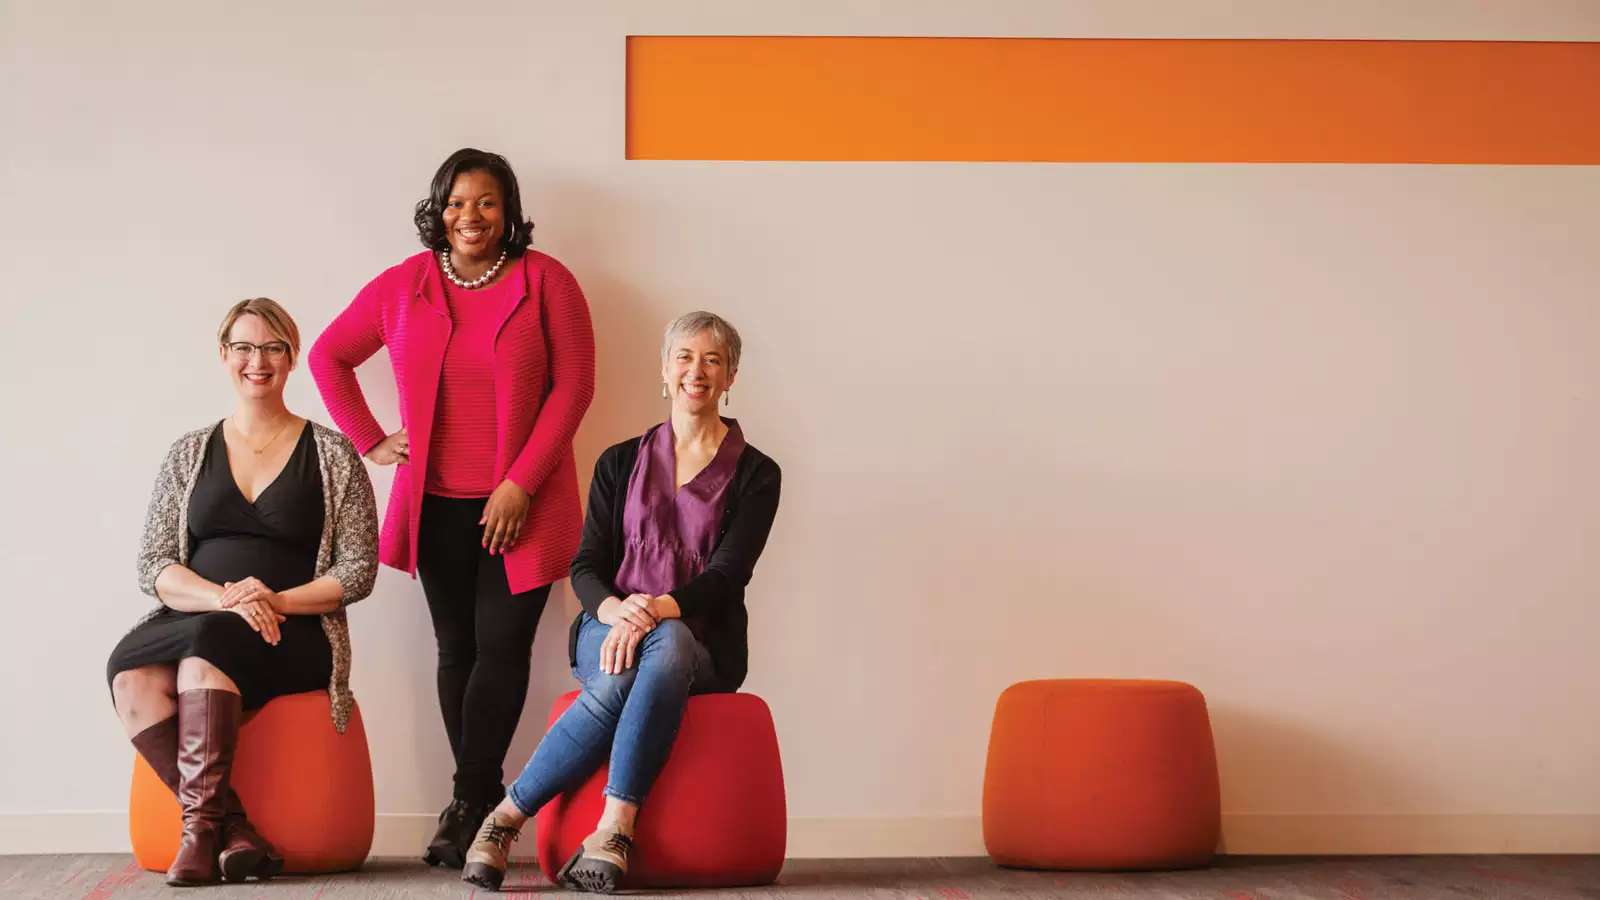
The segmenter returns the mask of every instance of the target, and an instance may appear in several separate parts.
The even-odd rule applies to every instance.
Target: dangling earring
[[[724,392],[724,405],[725,407],[729,406],[731,399],[731,389]]]
[[[667,385],[664,381],[661,386],[661,395],[662,399],[670,399]]]

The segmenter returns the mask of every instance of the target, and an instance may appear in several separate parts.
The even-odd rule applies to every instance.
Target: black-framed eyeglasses
[[[233,341],[224,345],[232,356],[237,359],[248,360],[258,349],[265,359],[272,360],[282,359],[289,351],[289,345],[282,341],[273,341],[262,344],[257,344],[244,341]]]

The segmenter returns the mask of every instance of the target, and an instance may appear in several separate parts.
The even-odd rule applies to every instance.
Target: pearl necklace
[[[498,259],[484,274],[475,280],[469,282],[464,280],[456,274],[451,263],[449,250],[439,252],[439,257],[442,271],[448,280],[457,286],[469,290],[476,289],[483,286],[493,279],[506,261],[508,253],[503,249]]]

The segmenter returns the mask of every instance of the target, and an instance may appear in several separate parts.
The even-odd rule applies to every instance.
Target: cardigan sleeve
[[[769,458],[754,473],[745,489],[741,491],[726,523],[726,532],[701,573],[670,592],[685,618],[704,617],[748,584],[769,536],[778,505],[781,485],[781,469]]]
[[[595,383],[594,337],[587,302],[575,278],[563,265],[552,259],[542,278],[541,295],[549,357],[548,392],[541,405],[528,440],[508,469],[507,478],[531,494],[536,492],[556,465],[570,450],[572,441],[593,396]]]
[[[342,466],[345,471],[341,502],[334,515],[334,532],[332,560],[326,574],[334,577],[342,587],[341,606],[347,606],[367,597],[373,589],[378,565],[378,525],[375,498],[367,469],[350,441],[341,437],[337,446],[346,457]]]
[[[588,507],[582,531],[580,546],[570,567],[571,585],[584,610],[595,617],[601,603],[610,596],[621,596],[613,581],[620,563],[612,529],[617,504],[623,500],[618,494],[618,483],[626,487],[626,482],[618,478],[622,444],[602,454],[596,464],[590,488]]]
[[[179,505],[182,501],[185,474],[182,470],[183,451],[188,438],[180,438],[169,449],[159,469],[147,508],[141,542],[137,557],[137,575],[139,588],[142,592],[159,600],[155,585],[159,574],[169,565],[180,564]]]
[[[308,363],[326,408],[339,429],[350,438],[359,454],[364,455],[385,438],[386,434],[371,411],[355,374],[355,368],[373,355],[384,343],[380,324],[379,305],[385,275],[381,275],[362,289],[346,309],[339,314],[315,342],[308,356]]]

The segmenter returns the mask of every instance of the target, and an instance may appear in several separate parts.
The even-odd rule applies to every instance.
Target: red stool
[[[373,782],[367,743],[359,708],[353,705],[348,727],[342,736],[334,728],[327,692],[317,691],[276,697],[249,718],[241,729],[231,780],[256,828],[285,858],[285,872],[307,874],[343,871],[360,867],[371,847],[375,826]],[[182,829],[181,812],[175,797],[142,758],[136,755],[129,801],[130,835],[135,859],[143,869],[164,873],[176,855]]]
[[[786,849],[786,803],[778,743],[770,711],[762,699],[748,692],[691,696],[671,753],[640,813],[635,845],[625,883],[630,888],[751,886],[774,883],[782,867]],[[603,766],[577,790],[553,799],[537,813],[537,861],[544,875],[551,880],[595,827],[603,807],[608,767]],[[575,690],[554,703],[549,720],[552,725],[579,695]]]

